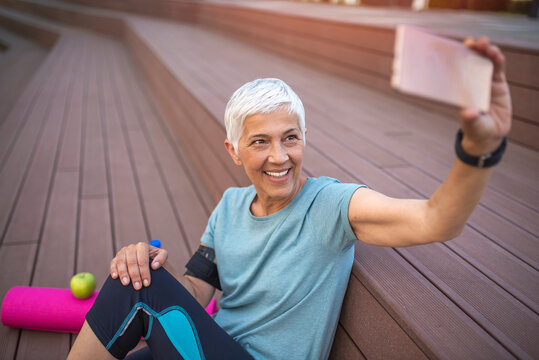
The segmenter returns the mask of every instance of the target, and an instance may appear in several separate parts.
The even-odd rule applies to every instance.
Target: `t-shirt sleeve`
[[[201,243],[211,248],[215,249],[215,240],[214,236],[216,225],[218,221],[219,215],[222,210],[222,205],[224,200],[227,195],[227,191],[223,195],[222,199],[217,205],[211,214],[209,218],[208,223],[204,232],[201,238]]]
[[[365,185],[342,183],[337,182],[328,185],[321,189],[314,201],[318,203],[311,211],[311,224],[320,239],[328,239],[331,245],[336,246],[341,250],[349,249],[357,240],[349,221],[348,216],[349,204],[352,196],[356,190],[362,187],[366,187]]]

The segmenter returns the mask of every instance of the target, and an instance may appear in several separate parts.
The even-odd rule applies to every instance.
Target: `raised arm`
[[[446,179],[428,200],[415,200],[393,199],[369,189],[358,189],[351,199],[349,210],[349,220],[358,239],[369,244],[389,246],[408,246],[452,239],[460,234],[469,216],[479,201],[486,187],[492,171],[492,167],[480,167],[467,164],[457,157]],[[511,100],[505,76],[505,59],[499,48],[491,44],[488,39],[483,37],[477,40],[467,39],[464,43],[472,49],[489,58],[494,64],[490,109],[488,113],[481,113],[474,109],[463,109],[460,114],[460,123],[462,131],[462,139],[460,143],[463,151],[472,158],[500,153],[503,140],[510,130],[511,122]]]

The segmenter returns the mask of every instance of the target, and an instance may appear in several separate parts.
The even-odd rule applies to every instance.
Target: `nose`
[[[283,145],[279,142],[274,142],[271,147],[270,152],[268,159],[271,162],[277,164],[282,164],[286,162],[289,158],[288,154],[286,150]]]

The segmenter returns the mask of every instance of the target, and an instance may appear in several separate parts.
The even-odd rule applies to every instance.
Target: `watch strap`
[[[455,150],[458,158],[463,162],[469,165],[480,168],[484,168],[491,167],[497,164],[501,159],[505,150],[508,138],[504,137],[501,144],[497,149],[490,153],[479,156],[469,155],[471,154],[466,153],[462,147],[463,132],[461,128],[457,133],[455,144]]]

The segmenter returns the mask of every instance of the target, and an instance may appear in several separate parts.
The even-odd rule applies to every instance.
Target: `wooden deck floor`
[[[193,187],[188,168],[179,149],[147,92],[140,74],[123,45],[109,38],[86,32],[67,31],[50,53],[5,122],[1,132],[0,221],[2,232],[0,247],[0,294],[2,298],[9,288],[18,284],[55,287],[67,287],[74,272],[89,271],[97,275],[100,285],[106,274],[109,259],[122,245],[158,237],[170,249],[177,264],[185,264],[203,230],[208,213]],[[0,359],[64,358],[70,346],[70,335],[48,334],[0,327]]]
[[[0,28],[0,43],[3,45],[3,49],[0,53],[0,67],[2,70],[0,73],[0,103],[0,124],[7,118],[8,114],[20,95],[27,83],[46,56],[46,51],[34,43],[22,37],[6,31]]]
[[[426,197],[439,185],[454,159],[451,145],[457,124],[444,116],[381,94],[352,82],[262,50],[202,27],[118,14],[131,28],[130,53],[121,41],[81,29],[61,28],[61,38],[38,69],[0,129],[0,297],[13,285],[66,287],[74,271],[90,271],[103,279],[111,255],[126,243],[161,238],[179,269],[184,265],[196,245],[215,200],[211,191],[203,192],[197,170],[209,163],[194,163],[189,150],[204,133],[204,127],[221,123],[225,103],[233,90],[246,81],[263,76],[281,77],[291,84],[305,102],[308,122],[308,145],[305,156],[305,174],[312,176],[328,175],[346,181],[364,183],[377,190],[395,197]],[[504,162],[497,168],[489,188],[462,235],[449,243],[402,249],[377,248],[357,243],[354,267],[337,339],[348,339],[354,344],[346,358],[396,358],[399,352],[411,358],[531,358],[539,356],[537,345],[539,290],[538,268],[539,152],[517,144],[510,144]],[[144,69],[147,54],[137,53],[133,38],[143,41],[168,74],[202,104],[212,123],[184,123],[193,131],[191,143],[165,118],[166,112],[152,92],[162,78],[149,79],[149,86],[133,57]],[[63,358],[71,345],[70,335],[0,328],[0,359]],[[235,172],[207,170],[218,178],[215,193],[222,187],[245,184],[245,178]],[[223,148],[212,140],[206,148]],[[215,155],[216,162],[224,162],[227,156]]]

